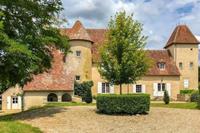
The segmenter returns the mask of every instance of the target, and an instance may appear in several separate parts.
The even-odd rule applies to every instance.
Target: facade
[[[107,31],[106,29],[87,29],[82,25],[80,21],[77,21],[72,28],[61,29],[61,34],[69,38],[69,43],[71,47],[71,52],[65,57],[61,51],[52,48],[52,52],[54,57],[52,68],[47,72],[34,76],[34,79],[21,89],[11,88],[2,94],[3,101],[2,106],[3,109],[15,109],[8,105],[9,101],[12,103],[17,100],[10,98],[15,96],[19,90],[23,94],[24,108],[27,109],[34,106],[41,106],[48,102],[55,102],[70,101],[73,97],[74,81],[80,82],[93,80],[94,84],[92,88],[92,94],[95,95],[103,93],[114,93],[119,94],[119,86],[112,85],[101,77],[98,71],[97,64],[99,60],[99,49],[102,45]],[[129,93],[146,93],[150,94],[152,99],[160,99],[163,95],[164,90],[167,89],[171,98],[172,99],[176,100],[181,88],[182,89],[198,89],[198,41],[186,25],[178,25],[175,29],[163,50],[147,50],[147,55],[153,60],[153,64],[145,76],[144,76],[134,84],[122,85],[122,91],[124,94]]]

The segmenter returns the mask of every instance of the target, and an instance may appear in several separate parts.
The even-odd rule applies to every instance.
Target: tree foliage
[[[40,73],[50,68],[52,59],[51,51],[51,47],[55,47],[62,50],[66,55],[69,49],[68,39],[62,36],[57,28],[62,20],[57,18],[62,8],[63,10],[61,0],[1,0],[0,3],[0,85],[1,91],[11,86],[18,84],[22,86],[32,79],[32,75]]]
[[[148,69],[149,64],[148,61],[145,51],[143,50],[145,46],[146,42],[146,37],[142,35],[142,26],[138,21],[134,20],[132,14],[131,16],[127,16],[125,12],[120,12],[115,15],[115,17],[111,19],[108,26],[108,30],[107,37],[102,49],[101,50],[101,60],[99,64],[99,71],[102,76],[107,80],[112,83],[118,85],[120,85],[120,95],[122,91],[121,85],[123,84],[127,84],[136,82],[141,76],[145,74]]]
[[[81,83],[75,82],[74,89],[75,95],[77,95],[83,98],[81,99],[87,103],[91,103],[92,101],[92,97],[91,88],[93,85],[93,81],[85,81]]]

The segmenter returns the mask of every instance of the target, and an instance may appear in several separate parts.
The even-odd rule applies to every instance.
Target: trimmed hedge
[[[196,90],[192,89],[182,89],[184,90],[180,90],[180,94],[191,94]]]
[[[102,94],[97,96],[97,108],[100,113],[111,114],[132,114],[130,115],[137,114],[143,114],[147,113],[148,110],[149,112],[150,106],[150,95],[148,94],[125,94],[121,95],[113,94]]]

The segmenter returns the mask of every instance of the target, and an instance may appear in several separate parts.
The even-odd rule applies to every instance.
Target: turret
[[[181,74],[180,79],[180,88],[183,89],[197,89],[198,87],[198,46],[199,42],[192,33],[189,28],[185,25],[178,25],[173,32],[166,45],[164,48],[169,50]]]

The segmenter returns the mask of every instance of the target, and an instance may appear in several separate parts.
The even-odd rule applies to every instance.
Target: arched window
[[[47,98],[48,102],[57,102],[58,100],[58,98],[56,94],[52,93],[50,93]]]
[[[70,94],[66,93],[62,95],[62,102],[67,102],[72,100],[72,98]]]

